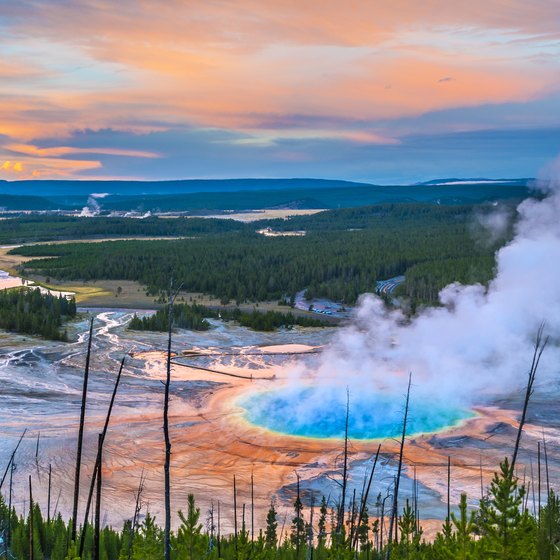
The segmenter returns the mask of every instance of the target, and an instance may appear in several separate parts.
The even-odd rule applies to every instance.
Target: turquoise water
[[[316,438],[339,438],[344,436],[346,405],[346,389],[336,388],[297,387],[256,393],[243,398],[237,403],[245,409],[244,418],[251,423],[283,434]],[[372,439],[398,437],[402,432],[402,423],[404,411],[404,397],[400,395],[390,395],[369,390],[350,393],[349,435],[350,439]],[[411,398],[408,422],[407,435],[412,435],[437,431],[457,424],[462,420],[472,417],[473,412],[442,402],[421,400],[415,401]]]

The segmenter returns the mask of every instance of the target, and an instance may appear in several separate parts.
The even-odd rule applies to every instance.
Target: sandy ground
[[[0,277],[0,290],[16,288],[23,286],[40,290],[42,294],[49,294],[58,297],[70,297],[75,295],[75,292],[62,291],[54,289],[50,289],[39,285],[36,285],[34,281],[24,279],[20,277],[10,275],[6,276],[2,274]],[[0,271],[1,273],[6,271]]]
[[[265,209],[246,212],[228,212],[221,214],[205,215],[200,217],[208,218],[229,219],[245,222],[251,222],[266,219],[285,219],[291,216],[296,216],[309,215],[325,211],[327,209]]]

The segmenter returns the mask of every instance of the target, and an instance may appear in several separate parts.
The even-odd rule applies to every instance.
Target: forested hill
[[[309,296],[320,296],[352,304],[361,293],[374,291],[376,281],[403,274],[408,278],[403,290],[416,302],[435,302],[440,289],[452,281],[487,283],[493,275],[495,249],[507,239],[507,233],[492,244],[481,244],[474,231],[475,213],[489,210],[480,207],[423,205],[381,205],[365,209],[343,210],[285,221],[266,222],[277,227],[305,227],[308,231],[304,237],[265,237],[254,232],[254,224],[232,232],[171,241],[117,241],[89,244],[36,245],[14,249],[15,253],[31,257],[58,257],[29,261],[23,268],[54,278],[77,280],[109,279],[138,281],[154,295],[167,290],[170,275],[193,291],[214,295],[222,300],[251,301],[277,300],[307,288]]]
[[[324,211],[308,215],[291,216],[287,219],[260,220],[248,223],[227,219],[192,217],[179,217],[175,219],[167,219],[153,216],[142,219],[100,216],[93,218],[82,218],[74,216],[31,214],[0,220],[0,243],[13,244],[34,242],[115,237],[187,237],[217,234],[227,234],[235,232],[250,234],[269,227],[276,231],[343,231],[369,229],[376,229],[382,232],[393,229],[433,226],[440,224],[469,221],[474,213],[488,213],[496,208],[491,205],[443,205],[402,203],[398,204],[386,204]],[[515,201],[501,201],[500,209],[512,213]]]
[[[244,179],[194,179],[159,181],[93,180],[44,180],[0,181],[0,193],[50,197],[56,196],[80,195],[85,196],[95,193],[106,193],[110,195],[120,195],[124,196],[158,194],[177,194],[218,192],[223,193],[241,191],[263,191],[297,189],[320,189],[340,187],[373,186],[368,183],[363,183],[350,181],[306,178],[276,179],[260,178],[248,178]]]
[[[240,179],[219,181],[124,182],[104,181],[26,181],[0,184],[0,206],[10,210],[59,210],[68,211],[79,210],[87,204],[90,195],[97,193],[96,203],[102,211],[180,212],[213,212],[223,210],[250,210],[268,208],[344,208],[383,203],[424,202],[439,204],[456,204],[475,203],[511,198],[526,198],[529,193],[529,182],[517,180],[508,182],[464,183],[383,186],[349,182],[312,179]]]

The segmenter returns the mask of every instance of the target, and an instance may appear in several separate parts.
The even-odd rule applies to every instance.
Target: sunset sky
[[[319,177],[390,183],[445,177],[534,177],[543,165],[560,152],[560,1],[554,0],[209,0],[0,0],[0,179],[57,178],[122,178],[155,179],[249,177]]]

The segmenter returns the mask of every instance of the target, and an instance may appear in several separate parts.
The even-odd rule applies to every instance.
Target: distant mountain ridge
[[[116,181],[25,181],[0,183],[0,207],[10,210],[76,211],[88,206],[88,215],[113,212],[186,212],[202,214],[228,210],[238,211],[277,208],[322,209],[345,208],[387,203],[471,204],[502,199],[521,199],[531,195],[528,179],[498,180],[472,180],[450,179],[431,181],[425,184],[387,186],[322,179],[233,179],[229,180],[195,180],[160,182]]]
[[[7,194],[46,196],[88,195],[94,193],[107,193],[113,195],[151,195],[217,192],[254,191],[267,190],[281,190],[298,188],[313,189],[342,187],[373,186],[373,184],[339,180],[304,178],[274,179],[265,178],[261,179],[249,178],[245,179],[193,179],[162,181],[76,180],[44,180],[0,181],[0,193]]]

